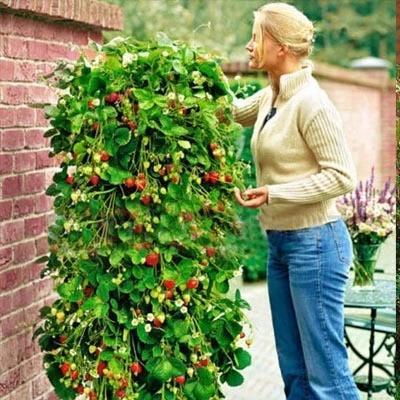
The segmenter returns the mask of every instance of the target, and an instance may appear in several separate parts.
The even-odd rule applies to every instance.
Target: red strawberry
[[[72,176],[67,176],[66,180],[66,184],[67,183],[71,185],[74,183],[74,177]]]
[[[104,370],[107,366],[106,362],[102,361],[100,361],[97,367],[97,374],[98,372],[99,376],[103,376],[104,374]]]
[[[93,175],[90,179],[90,181],[89,181],[93,186],[97,186],[98,185],[100,181],[100,177],[96,175]]]
[[[139,105],[138,103],[134,103],[132,107],[134,113],[137,114],[139,110]]]
[[[225,209],[224,204],[222,202],[218,202],[217,206],[217,210],[221,212],[223,212]]]
[[[125,378],[121,378],[123,379],[120,379],[119,383],[119,387],[122,389],[127,388],[129,384],[128,385],[128,380]]]
[[[85,376],[85,380],[89,381],[93,380],[93,377],[88,373],[86,373]]]
[[[99,128],[99,124],[98,122],[94,122],[92,125],[92,130],[96,132],[97,132],[98,128]]]
[[[143,228],[144,228],[142,224],[137,224],[136,226],[135,224],[134,231],[137,234],[141,234],[143,232]]]
[[[215,143],[210,143],[210,145],[209,146],[212,151],[218,148],[218,145]]]
[[[123,398],[126,397],[126,394],[124,390],[122,389],[118,389],[116,392],[116,396],[119,398]]]
[[[149,205],[152,201],[152,197],[149,195],[145,195],[141,197],[140,201],[145,205]]]
[[[79,394],[83,394],[84,392],[84,388],[82,384],[79,384],[75,389],[75,391]]]
[[[90,297],[92,296],[94,292],[94,288],[90,285],[85,287],[83,292],[85,296],[86,297]]]
[[[93,392],[89,392],[89,400],[97,400],[97,396],[95,392],[91,391]]]
[[[127,125],[130,129],[131,130],[133,131],[137,129],[137,123],[134,121],[129,121],[126,123]]]
[[[176,286],[176,282],[175,281],[171,279],[166,279],[168,280],[164,280],[163,283],[164,287],[168,290],[172,290]]]
[[[103,161],[104,162],[109,160],[110,156],[109,155],[106,151],[102,151],[101,154],[100,158],[102,162]]]
[[[208,257],[212,257],[215,256],[216,252],[216,249],[212,247],[207,247],[206,249],[206,253]]]
[[[154,267],[159,263],[159,254],[152,252],[146,256],[146,260],[145,262],[147,266]]]
[[[186,283],[186,287],[189,289],[194,289],[198,287],[199,282],[197,278],[191,278],[189,279],[188,279]]]
[[[76,380],[79,376],[79,372],[76,370],[75,370],[71,372],[71,378],[72,380]]]
[[[203,367],[207,366],[208,364],[208,359],[203,359],[201,360],[200,360],[198,364]]]
[[[136,181],[136,187],[138,191],[142,191],[146,188],[147,184],[147,182],[145,178],[141,178]]]
[[[64,363],[60,366],[60,370],[63,376],[64,374],[64,376],[69,372],[70,366],[69,364],[65,362],[66,363]]]
[[[225,175],[225,182],[227,183],[231,183],[233,180],[232,176],[230,175]]]
[[[210,179],[209,173],[205,173],[203,177],[203,183],[208,183]]]
[[[174,167],[174,164],[166,164],[165,167],[167,174],[170,174]]]
[[[136,182],[134,178],[132,177],[125,179],[124,183],[127,188],[132,188],[136,186]]]
[[[65,335],[60,335],[58,340],[59,340],[60,343],[63,344],[67,341],[68,337]]]
[[[188,222],[192,221],[193,219],[193,215],[189,213],[184,213],[183,216],[184,220]]]
[[[108,104],[113,104],[118,103],[121,99],[121,95],[118,93],[113,92],[105,96],[105,102]]]
[[[175,382],[180,385],[183,385],[185,383],[186,379],[184,375],[179,376],[175,377]]]
[[[167,290],[165,293],[165,298],[168,299],[172,299],[174,296],[174,294],[172,290]]]
[[[210,172],[209,173],[209,183],[213,185],[215,185],[217,182],[218,184],[219,176],[218,172],[212,171]]]
[[[94,102],[93,104],[93,99],[89,99],[87,105],[88,103],[88,108],[90,109],[94,109],[95,107]]]
[[[140,362],[133,362],[130,368],[132,373],[136,376],[138,376],[143,370],[142,366],[138,363]]]
[[[175,175],[171,176],[171,182],[175,184],[178,184],[180,180],[180,177],[178,175]]]
[[[156,318],[153,320],[153,323],[154,327],[159,328],[162,326],[162,322]]]
[[[240,338],[244,338],[246,336],[244,332],[241,332],[240,334]]]

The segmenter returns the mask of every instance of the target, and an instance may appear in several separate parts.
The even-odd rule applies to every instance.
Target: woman
[[[257,188],[248,190],[242,194],[235,188],[236,199],[243,207],[260,208],[260,221],[267,234],[269,244],[268,287],[277,352],[287,400],[349,400],[360,399],[349,368],[344,339],[344,292],[352,255],[351,240],[345,224],[335,206],[335,198],[354,189],[356,180],[355,168],[344,136],[338,112],[311,74],[312,68],[307,58],[311,51],[314,31],[312,23],[295,7],[281,3],[270,3],[256,10],[252,37],[246,47],[249,53],[251,68],[267,70],[271,85],[245,100],[234,101],[234,119],[244,126],[255,125],[251,144],[257,178]]]

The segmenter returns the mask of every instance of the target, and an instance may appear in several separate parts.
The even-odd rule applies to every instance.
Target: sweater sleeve
[[[262,89],[245,99],[234,98],[233,103],[233,116],[235,121],[245,127],[253,126],[256,121],[258,113],[260,102],[262,98],[265,93],[265,89]]]
[[[355,189],[356,183],[356,170],[344,135],[340,116],[333,106],[321,109],[312,119],[308,125],[303,136],[308,146],[314,154],[319,166],[319,172],[304,178],[287,183],[267,185],[268,193],[268,204],[287,203],[300,203],[305,204],[321,202],[341,195],[350,192]]]

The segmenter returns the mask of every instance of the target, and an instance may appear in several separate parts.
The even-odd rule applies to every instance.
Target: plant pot
[[[353,244],[354,254],[354,273],[355,273],[353,285],[354,288],[360,290],[374,290],[374,275],[376,263],[379,255],[379,250],[382,244]]]

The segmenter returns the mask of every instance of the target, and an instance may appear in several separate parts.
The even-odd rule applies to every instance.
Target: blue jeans
[[[349,368],[347,352],[344,342],[344,292],[352,256],[352,243],[344,220],[340,219],[318,226],[295,230],[266,230],[269,246],[268,287],[276,345],[281,373],[284,381],[286,398],[290,400],[359,400],[359,395]]]

